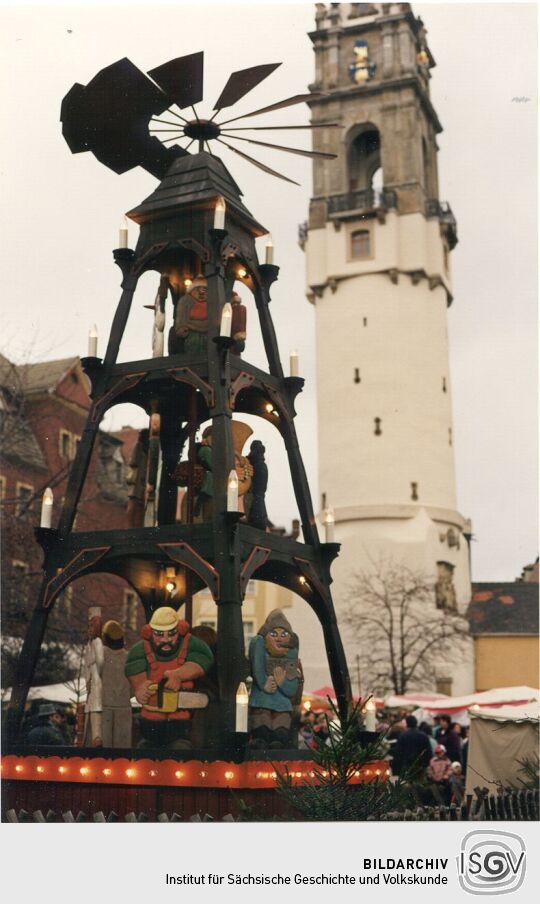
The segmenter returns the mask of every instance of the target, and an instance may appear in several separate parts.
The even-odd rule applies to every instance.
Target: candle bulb
[[[325,526],[325,539],[327,543],[334,542],[335,536],[335,522],[334,511],[332,507],[329,507],[326,509],[324,522]]]
[[[219,229],[223,230],[225,226],[225,220],[226,204],[224,198],[220,196],[217,201],[214,214],[214,229]]]
[[[372,697],[366,704],[364,712],[365,718],[365,727],[367,731],[374,732],[376,723],[376,707],[375,702]]]
[[[249,698],[247,688],[245,682],[240,682],[236,694],[236,732],[240,732],[247,733],[248,729],[248,704]]]
[[[290,377],[297,377],[298,375],[299,359],[298,352],[294,351],[290,353]]]
[[[98,338],[97,327],[95,323],[89,331],[88,338],[88,357],[97,357],[97,346]]]
[[[128,248],[128,223],[126,217],[124,217],[120,225],[119,232],[119,248]]]
[[[42,502],[40,526],[43,528],[51,528],[53,507],[54,497],[51,488],[47,487],[43,493]]]
[[[237,473],[234,469],[229,472],[227,487],[227,511],[234,512],[238,512],[238,488],[239,486]]]
[[[232,319],[232,306],[228,301],[223,306],[221,318],[220,329],[220,336],[225,337],[231,337]]]
[[[265,247],[265,264],[273,264],[274,258],[274,246],[271,239],[270,237]]]

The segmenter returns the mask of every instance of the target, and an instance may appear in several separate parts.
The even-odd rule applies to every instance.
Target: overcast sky
[[[97,323],[102,355],[119,294],[119,273],[112,261],[121,215],[148,196],[157,182],[140,168],[118,177],[88,153],[72,156],[62,136],[59,115],[61,100],[75,81],[85,84],[102,68],[127,55],[143,72],[179,55],[205,50],[205,99],[198,107],[199,115],[209,114],[231,71],[262,63],[284,61],[281,67],[233,109],[239,114],[305,90],[313,75],[313,50],[306,33],[314,27],[313,4],[137,4],[47,5],[7,4],[0,0],[3,132],[1,147],[1,251],[3,267],[3,351],[15,360],[86,355],[88,328]],[[428,27],[428,39],[437,64],[431,83],[432,98],[445,130],[439,140],[440,198],[450,202],[457,218],[460,242],[452,256],[455,299],[449,314],[459,510],[474,522],[473,573],[474,580],[513,579],[536,555],[537,496],[536,411],[536,7],[532,4],[420,4],[412,5]],[[297,224],[306,219],[311,183],[310,161],[261,148],[260,159],[302,183],[300,189],[266,175],[223,148],[222,158],[243,191],[246,205],[272,233],[281,274],[273,293],[272,309],[285,366],[291,349],[297,348],[307,387],[298,401],[298,428],[315,501],[317,494],[313,310],[304,297],[304,258],[297,245]],[[151,314],[141,306],[154,300],[156,274],[147,274],[141,282],[120,357],[121,361],[150,355]],[[268,513],[274,522],[286,524],[296,515],[283,450],[273,445]],[[308,107],[294,107],[266,117],[266,123],[307,123]],[[250,326],[247,358],[263,365],[250,301]],[[142,424],[138,411],[120,411],[105,425]],[[289,144],[309,148],[309,133],[283,133]],[[130,245],[135,245],[137,228],[130,228]],[[257,433],[268,441],[268,426]]]

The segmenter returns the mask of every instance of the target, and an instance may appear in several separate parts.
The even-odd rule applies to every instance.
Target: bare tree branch
[[[350,638],[356,644],[363,663],[362,673],[370,676],[370,690],[383,693],[389,691],[402,694],[413,688],[425,688],[434,682],[438,667],[449,662],[456,663],[465,658],[469,645],[468,624],[457,612],[436,608],[435,593],[435,578],[385,557],[377,561],[370,561],[370,570],[353,573],[346,592],[343,620]]]

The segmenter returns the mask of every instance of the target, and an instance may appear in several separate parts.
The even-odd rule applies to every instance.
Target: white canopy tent
[[[75,681],[71,682],[40,686],[30,688],[27,699],[29,702],[35,700],[41,700],[45,702],[58,703],[66,705],[86,702],[86,687],[84,679],[81,679],[77,690],[77,685]],[[11,697],[11,688],[2,691],[2,703],[6,703],[10,701]],[[138,707],[139,705],[133,697],[132,700],[132,706]]]
[[[524,759],[532,760],[538,756],[539,743],[540,703],[536,701],[520,705],[469,709],[470,725],[466,788],[466,794],[474,794],[474,787],[486,787],[493,793],[502,788],[523,787],[521,781],[524,777],[521,766]]]
[[[81,678],[78,694],[77,688],[74,682],[61,683],[44,686],[38,686],[30,688],[27,699],[28,701],[37,700],[41,700],[54,703],[71,704],[69,703],[84,702],[86,699],[86,688],[84,680]],[[11,687],[2,692],[2,702],[8,702],[11,698]]]
[[[430,722],[436,714],[449,713],[454,721],[465,725],[469,724],[469,711],[482,710],[487,707],[521,707],[531,702],[540,700],[540,690],[525,686],[497,688],[486,691],[458,697],[454,697],[437,694],[422,694],[390,695],[385,700],[385,706],[392,708],[408,708],[415,709],[415,714],[420,721],[427,718]]]

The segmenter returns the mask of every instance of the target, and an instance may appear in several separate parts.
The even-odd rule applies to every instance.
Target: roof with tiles
[[[539,620],[538,599],[539,585],[531,582],[493,583],[473,583],[473,596],[467,612],[471,634],[478,635],[508,634],[513,635],[537,635],[539,630]]]

